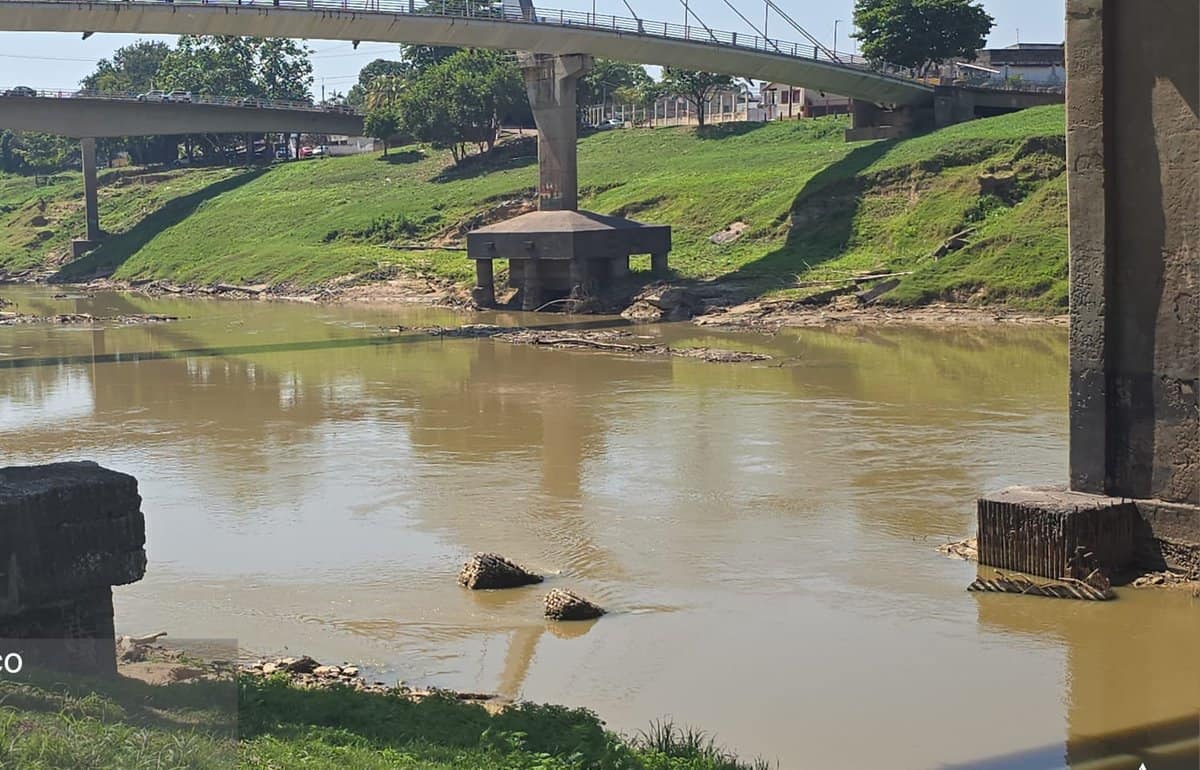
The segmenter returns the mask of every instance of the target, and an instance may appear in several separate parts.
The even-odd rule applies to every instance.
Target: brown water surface
[[[1065,478],[1066,334],[1050,328],[796,330],[771,337],[702,331],[688,325],[639,327],[639,333],[672,342],[768,352],[770,363],[733,364],[549,350],[388,330],[468,320],[441,310],[148,299],[110,294],[55,301],[47,289],[0,288],[23,312],[166,313],[185,317],[172,325],[93,328],[0,327],[0,459],[5,465],[87,457],[139,477],[147,516],[150,566],[144,582],[117,590],[118,625],[124,632],[238,639],[250,654],[293,651],[368,665],[379,677],[587,706],[630,733],[663,716],[717,732],[719,740],[742,753],[778,759],[782,768],[1074,767],[1194,767],[1200,682],[1200,603],[1181,593],[1122,590],[1118,602],[1096,604],[965,593],[975,567],[936,555],[935,545],[970,534],[976,494],[1011,483],[1053,483]],[[613,611],[596,624],[554,626],[540,619],[541,587],[502,593],[468,593],[453,583],[458,565],[475,550],[495,550],[552,574],[547,585],[577,588]],[[566,324],[570,318],[513,316],[500,323]],[[1157,753],[1121,756],[1139,743],[1172,743]]]

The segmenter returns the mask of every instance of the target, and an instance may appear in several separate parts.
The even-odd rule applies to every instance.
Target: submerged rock
[[[563,589],[554,589],[545,596],[545,616],[552,619],[565,621],[578,620],[588,620],[601,617],[606,611],[601,607],[571,591]]]
[[[458,577],[459,584],[473,590],[513,588],[543,582],[544,578],[497,554],[489,553],[476,553],[462,568]]]

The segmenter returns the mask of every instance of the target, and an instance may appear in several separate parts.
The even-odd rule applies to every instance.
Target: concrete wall
[[[587,54],[631,62],[719,72],[777,82],[793,83],[883,104],[925,104],[932,101],[932,89],[917,83],[831,63],[780,54],[695,41],[663,39],[650,34],[502,20],[359,11],[314,10],[226,4],[208,5],[130,2],[31,2],[0,2],[0,30],[232,35],[426,44],[531,51],[553,54]],[[654,22],[645,21],[647,29],[653,32]]]
[[[0,97],[0,129],[41,132],[73,137],[113,137],[207,133],[248,133],[279,132],[354,135],[362,134],[362,117],[317,111],[247,108],[217,105],[177,103],[147,103],[132,101],[78,98],[72,99]]]
[[[1068,146],[1072,322],[1070,336],[1071,488],[1081,491],[1200,505],[1200,169],[1200,4],[1189,0],[1068,0]],[[1200,516],[1191,517],[1192,537],[1200,537]]]

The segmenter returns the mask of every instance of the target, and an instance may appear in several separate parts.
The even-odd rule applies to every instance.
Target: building
[[[777,83],[766,83],[761,90],[761,104],[767,120],[816,117],[825,115],[849,113],[851,101],[848,97],[822,92],[817,90]]]
[[[1066,80],[1064,44],[1060,43],[1019,43],[1003,48],[983,49],[977,52],[976,62],[958,64],[961,75],[969,80],[999,80],[1009,82],[1018,81],[1030,85],[1063,86]]]

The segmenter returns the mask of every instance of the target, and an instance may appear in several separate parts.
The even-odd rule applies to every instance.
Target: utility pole
[[[766,38],[768,33],[767,31],[768,27],[770,6],[769,1],[764,3],[764,24],[763,28],[764,42],[764,50],[767,50]]]
[[[684,6],[684,35],[685,39],[689,39],[688,27],[689,19],[688,12],[689,14],[688,4],[688,0],[684,0],[683,4]]]
[[[834,25],[833,46],[832,50],[835,57],[836,57],[837,53],[838,29],[838,25],[844,20],[836,19],[835,18]]]

